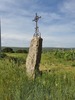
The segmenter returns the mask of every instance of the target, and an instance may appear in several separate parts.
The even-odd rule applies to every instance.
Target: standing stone
[[[29,51],[28,56],[26,60],[26,71],[27,75],[29,78],[33,78],[34,79],[37,75],[37,73],[38,75],[40,71],[39,70],[39,66],[41,58],[42,48],[42,40],[40,32],[39,33],[38,21],[41,17],[42,16],[38,16],[36,12],[36,15],[33,21],[35,21],[36,22],[35,33],[32,40],[31,41]]]
[[[41,58],[42,48],[42,38],[39,36],[34,36],[32,40],[31,41],[28,55],[26,61],[26,71],[27,75],[29,78],[33,78],[34,79],[37,75],[37,73],[41,72],[39,70],[39,66]]]

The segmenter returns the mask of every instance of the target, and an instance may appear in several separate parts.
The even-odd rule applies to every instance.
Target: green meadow
[[[40,66],[39,68],[41,72],[42,70],[42,74],[41,76],[37,76],[34,80],[29,80],[27,76],[26,77],[26,72],[25,65],[26,61],[27,53],[5,53],[6,56],[0,59],[0,100],[75,100],[75,50],[67,49],[69,50],[59,49],[51,49],[49,50],[43,50],[41,58]]]

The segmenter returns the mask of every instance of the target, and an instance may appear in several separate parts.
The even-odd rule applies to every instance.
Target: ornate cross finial
[[[41,18],[41,16],[38,16],[36,12],[36,15],[33,21],[37,22],[36,23],[35,32],[34,36],[40,36],[39,32],[40,33],[39,31],[38,22],[39,18]]]

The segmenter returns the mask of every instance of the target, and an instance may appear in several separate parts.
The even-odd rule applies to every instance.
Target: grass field
[[[6,53],[7,56],[4,58],[0,59],[0,100],[75,100],[75,50],[47,50],[49,51],[44,51],[42,54],[40,66],[40,70],[42,71],[42,76],[37,77],[35,80],[28,80],[27,76],[26,75],[25,69],[25,65],[27,54],[23,53]]]

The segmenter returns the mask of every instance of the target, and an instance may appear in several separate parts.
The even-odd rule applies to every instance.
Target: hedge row
[[[9,47],[7,47],[3,49],[2,48],[2,52],[7,53],[28,53],[28,51],[23,49],[19,49],[15,51],[11,48]]]

